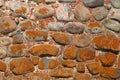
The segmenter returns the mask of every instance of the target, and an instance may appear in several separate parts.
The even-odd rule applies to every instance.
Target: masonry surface
[[[0,0],[0,80],[120,80],[120,0]]]

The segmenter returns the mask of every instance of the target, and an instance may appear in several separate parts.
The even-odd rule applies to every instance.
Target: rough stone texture
[[[80,5],[76,5],[74,14],[76,19],[79,21],[83,21],[81,22],[88,21],[90,18],[90,14],[89,10],[85,7]]]
[[[33,56],[31,59],[32,63],[35,65],[37,65],[39,61],[39,57]]]
[[[82,0],[82,2],[86,5],[84,6],[90,7],[94,7],[103,6],[104,4],[104,0]]]
[[[2,61],[0,61],[0,71],[5,72],[7,68],[7,65]]]
[[[114,20],[108,19],[106,19],[102,21],[102,23],[104,26],[104,27],[108,28],[108,29],[113,31],[118,32],[120,31],[120,23]]]
[[[57,67],[60,63],[60,61],[56,59],[52,59],[54,60],[50,60],[48,67],[49,69],[53,69]]]
[[[13,44],[15,45],[10,45],[8,49],[9,52],[8,53],[9,56],[14,57],[19,57],[27,55],[26,54],[26,45],[22,44]]]
[[[50,76],[57,77],[72,77],[73,75],[73,69],[69,68],[60,68],[62,67],[55,69],[51,70],[51,72]]]
[[[120,45],[120,40],[115,36],[114,35],[106,34],[107,35],[102,35],[98,36],[93,39],[94,44],[99,48],[108,50],[119,51],[120,50],[119,43]]]
[[[116,79],[114,78],[116,78],[120,77],[120,70],[118,68],[108,67],[104,67],[100,69],[100,75],[104,77],[107,77],[108,79],[108,77]]]
[[[5,58],[7,54],[7,49],[4,47],[0,47],[0,59]]]
[[[6,16],[4,17],[0,17],[0,33],[5,34],[12,32],[15,30],[16,30],[17,26],[15,22],[16,21],[13,21],[10,17]]]
[[[19,44],[23,43],[22,33],[21,35],[20,33],[15,35],[14,35],[12,40],[14,44]]]
[[[77,48],[73,46],[69,47],[66,47],[64,50],[63,54],[63,58],[68,59],[75,59],[76,57],[76,53],[77,55],[78,48]]]
[[[59,4],[59,6],[56,10],[56,16],[58,20],[63,21],[73,21],[74,17],[74,14],[73,14],[71,6],[68,4]]]
[[[88,63],[87,66],[88,70],[92,73],[90,74],[94,74],[94,75],[99,73],[99,71],[101,67],[100,63],[99,62],[95,62],[93,63]]]
[[[76,72],[74,80],[91,80],[91,76],[89,74],[85,74],[77,73]]]
[[[53,15],[54,11],[54,10],[51,6],[43,4],[39,4],[41,5],[35,7],[34,15],[38,18],[40,19],[50,17]]]
[[[79,34],[83,33],[85,27],[86,26],[81,23],[76,23],[70,22],[66,24],[65,23],[65,28],[67,31],[68,32],[74,34]]]
[[[73,37],[73,44],[78,47],[82,47],[81,48],[89,46],[91,42],[91,37],[85,34],[81,34],[83,35],[79,35],[75,37]]]
[[[120,56],[119,54],[118,61],[118,68],[120,68]]]
[[[48,29],[52,31],[64,31],[64,23],[60,22],[49,22],[48,25]]]
[[[109,13],[109,17],[112,19],[119,21],[120,21],[120,16],[119,12],[120,14],[120,9],[116,9],[112,8]]]
[[[72,60],[64,60],[63,62],[62,60],[62,65],[69,68],[72,68],[76,66],[76,62]]]
[[[0,37],[0,45],[5,46],[9,45],[10,43],[11,45],[12,40],[11,42],[11,38],[7,37]]]
[[[103,32],[101,24],[98,22],[91,22],[91,24],[90,22],[86,28],[86,32],[88,32],[94,34],[102,33]]]
[[[78,61],[82,61],[91,60],[95,58],[95,50],[90,48],[82,48],[82,50],[81,48],[77,54],[77,59]]]
[[[59,48],[54,45],[46,44],[40,44],[42,45],[37,45],[33,46],[28,50],[32,55],[41,56],[53,56],[57,55],[59,49],[57,49]]]
[[[55,32],[52,36],[52,37],[55,41],[56,42],[60,44],[61,44],[65,45],[70,44],[71,40],[71,36],[69,34],[60,32]]]
[[[77,66],[77,72],[82,73],[86,72],[85,71],[85,64],[83,62],[79,62]]]
[[[14,74],[19,75],[23,74],[34,71],[34,66],[31,61],[30,59],[26,58],[22,58],[18,59],[13,59],[10,63],[10,69]]]
[[[114,53],[108,52],[106,53],[102,53],[99,55],[101,63],[105,66],[111,66],[115,63],[116,59],[116,55]]]
[[[96,7],[98,8],[94,8],[92,11],[92,13],[95,19],[99,21],[100,21],[107,17],[108,13],[108,10],[104,7]]]
[[[29,41],[46,41],[48,36],[47,32],[40,30],[26,30],[24,34],[26,39]]]
[[[110,0],[110,1],[113,6],[113,7],[118,8],[120,8],[120,1],[118,0]]]
[[[64,2],[75,2],[77,0],[59,0],[57,1]]]

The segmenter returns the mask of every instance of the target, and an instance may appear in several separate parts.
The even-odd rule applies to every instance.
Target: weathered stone
[[[73,44],[78,47],[82,47],[80,48],[85,47],[86,47],[90,45],[91,41],[91,37],[85,34],[83,34],[73,37]]]
[[[105,66],[111,66],[115,63],[117,56],[115,54],[110,52],[105,52],[107,53],[102,53],[99,55],[101,63]]]
[[[59,6],[56,10],[56,16],[58,20],[65,21],[73,21],[74,19],[74,14],[73,14],[71,6],[68,4],[59,4]]]
[[[76,2],[76,0],[58,0],[61,2]]]
[[[75,80],[91,80],[91,78],[90,74],[77,73],[76,72],[74,79]]]
[[[26,30],[24,36],[25,34],[25,38],[29,41],[46,41],[48,37],[48,36],[47,32],[40,30]]]
[[[33,1],[37,3],[39,3],[43,0],[31,0],[29,1]]]
[[[82,0],[82,2],[86,5],[84,6],[90,7],[94,7],[103,6],[104,4],[104,0]]]
[[[59,49],[57,49],[59,48],[54,45],[46,44],[42,44],[40,45],[36,45],[31,47],[28,51],[29,52],[33,55],[40,56],[53,56],[57,55]]]
[[[45,0],[46,3],[55,3],[57,1],[55,0]]]
[[[3,47],[0,47],[0,59],[5,58],[7,54],[7,48]]]
[[[10,63],[10,69],[14,74],[19,75],[27,73],[34,71],[34,66],[31,61],[30,59],[26,58],[22,58],[18,59],[13,59]]]
[[[32,63],[35,65],[37,65],[39,61],[39,57],[33,56],[31,59]]]
[[[104,7],[96,7],[98,8],[94,8],[92,11],[92,13],[95,19],[99,21],[100,21],[107,17],[108,13],[108,10]]]
[[[120,23],[114,20],[106,19],[102,21],[102,23],[104,26],[104,27],[108,28],[108,29],[113,31],[118,32],[120,31]]]
[[[6,4],[6,6],[12,10],[13,14],[13,16],[18,17],[26,17],[30,10],[28,5],[26,3],[15,1],[7,1]]]
[[[41,5],[35,7],[34,15],[38,18],[40,19],[43,18],[47,18],[52,16],[54,12],[54,10],[51,6],[43,4],[39,4]]]
[[[118,63],[118,68],[120,68],[120,54],[118,58],[118,62],[117,65]]]
[[[98,62],[92,62],[94,63],[89,63],[86,65],[88,69],[91,73],[91,74],[95,74],[94,75],[99,73],[99,71],[101,67],[100,63]]]
[[[95,77],[91,79],[94,80],[112,80],[114,79],[109,79],[102,77]]]
[[[38,68],[42,70],[45,69],[53,69],[57,67],[58,67],[59,63],[59,60],[55,59],[41,58],[43,59],[40,59],[38,64]]]
[[[118,68],[108,67],[104,67],[100,69],[100,75],[104,77],[110,78],[114,78],[115,79],[120,77],[120,70]]]
[[[0,6],[3,6],[3,2],[4,4],[3,0],[0,0]]]
[[[67,32],[75,34],[79,34],[83,33],[85,26],[86,25],[82,25],[84,24],[78,22],[74,23],[72,22],[68,22],[70,23],[65,24],[65,28],[67,31]]]
[[[120,14],[120,9],[116,9],[112,8],[109,13],[109,17],[112,19],[119,21],[120,21],[120,16],[119,12]]]
[[[73,69],[71,68],[57,68],[50,71],[50,76],[55,77],[72,77],[73,75]]]
[[[6,46],[12,43],[12,41],[10,37],[0,37],[0,45],[5,46]]]
[[[90,12],[86,7],[79,5],[78,4],[75,8],[75,13],[74,11],[75,18],[79,21],[84,21],[82,22],[87,21],[90,19]]]
[[[65,45],[70,44],[71,40],[71,36],[69,34],[60,32],[56,32],[50,36],[52,36],[52,37],[55,41],[56,42],[60,44],[61,44]]]
[[[14,29],[15,31],[17,27],[16,23],[9,17],[7,16],[3,17],[0,17],[0,33],[5,34],[7,34],[14,31]]]
[[[14,44],[13,46],[13,44],[9,46],[8,51],[8,55],[12,57],[21,57],[26,55],[26,45],[24,44]]]
[[[110,0],[111,3],[113,7],[118,8],[120,8],[120,0]]]
[[[86,72],[85,71],[85,63],[81,62],[79,64],[78,62],[77,68],[77,72],[82,73]]]
[[[76,66],[76,62],[73,60],[64,60],[63,62],[62,60],[62,65],[65,67],[72,68]]]
[[[116,36],[108,34],[104,35],[96,36],[93,40],[94,45],[95,44],[97,48],[101,49],[110,50],[116,51],[120,51],[120,42],[119,38],[116,37]]]
[[[15,44],[19,44],[23,43],[23,41],[22,34],[17,34],[13,36],[12,42]]]
[[[48,29],[52,31],[64,31],[64,23],[60,22],[49,22],[48,25]]]
[[[68,59],[75,59],[76,57],[76,53],[77,55],[78,48],[77,48],[73,46],[69,47],[66,47],[64,50],[63,54],[63,58]]]
[[[6,62],[5,64],[3,61],[0,61],[0,71],[5,72],[7,68]]]
[[[6,80],[23,80],[21,79],[25,80],[28,79],[24,77],[26,76],[20,75],[10,75],[11,76],[7,76],[5,79]],[[4,80],[4,79],[3,79],[3,80]]]
[[[93,34],[97,34],[102,32],[103,31],[102,28],[101,24],[98,22],[92,22],[88,24],[88,27],[86,27],[86,32],[89,32]]]
[[[23,20],[25,21],[21,21],[18,25],[18,26],[21,30],[32,29],[34,28],[33,22],[29,20]]]
[[[82,50],[81,48],[77,54],[77,59],[78,61],[82,61],[91,60],[95,58],[95,50],[91,48],[82,48]]]

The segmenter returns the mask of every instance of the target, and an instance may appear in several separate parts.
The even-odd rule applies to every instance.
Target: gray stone
[[[73,14],[71,6],[68,4],[59,4],[59,6],[56,10],[56,16],[58,20],[65,21],[73,21],[74,19],[74,14]]]
[[[28,1],[33,1],[37,3],[40,3],[42,1],[40,0],[30,0]]]
[[[35,6],[35,10],[33,14],[35,15],[35,17],[39,18],[37,19],[47,18],[53,16],[54,12],[54,10],[50,5],[40,4],[39,6]]]
[[[90,36],[86,34],[83,34],[73,37],[73,44],[76,46],[81,48],[86,47],[90,45],[91,41],[92,40]]]
[[[23,40],[21,32],[20,34],[17,34],[13,36],[13,43],[15,44],[19,44],[23,43]]]
[[[118,32],[120,31],[120,23],[114,20],[106,19],[102,21],[102,23],[104,26],[105,27],[113,31]]]
[[[112,8],[109,13],[109,17],[112,19],[119,21],[120,21],[120,9],[118,9]]]
[[[82,0],[82,2],[86,5],[84,6],[90,7],[94,7],[103,6],[104,4],[104,0]]]
[[[12,41],[10,37],[0,37],[0,45],[3,46],[7,46],[12,43]]]
[[[3,0],[0,0],[0,6],[3,6]]]
[[[76,2],[76,0],[58,0],[61,2]]]
[[[64,23],[60,22],[49,22],[48,25],[48,29],[52,31],[64,31]]]
[[[84,24],[78,22],[74,23],[72,22],[68,22],[70,23],[65,24],[65,28],[67,31],[68,32],[74,34],[79,34],[83,33],[85,26],[86,25],[82,25]]]
[[[79,21],[88,21],[90,18],[90,12],[86,7],[79,5],[78,4],[75,8],[75,13],[74,11],[75,18]]]
[[[0,47],[0,59],[5,58],[7,54],[7,48],[3,47]]]
[[[93,34],[98,34],[103,32],[104,31],[100,28],[96,26],[97,27],[95,27],[91,29],[87,27],[85,30],[87,32]]]
[[[118,8],[120,8],[120,0],[110,0],[111,3],[113,7]]]
[[[30,10],[28,4],[24,3],[25,2],[13,1],[7,1],[5,5],[9,8],[10,8],[13,13],[13,16],[18,17],[27,17],[28,14]]]
[[[55,3],[57,1],[55,0],[45,0],[47,4],[48,3]]]
[[[94,8],[92,11],[93,15],[96,20],[100,21],[107,17],[108,13],[108,10],[104,7],[96,7],[98,8]]]
[[[17,26],[14,20],[13,21],[10,17],[6,16],[4,17],[0,17],[0,33],[5,34],[7,34],[16,30]]]

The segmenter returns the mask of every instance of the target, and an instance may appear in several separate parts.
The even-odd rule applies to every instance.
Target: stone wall
[[[120,80],[120,34],[119,35],[120,29],[120,0],[0,0],[0,80]]]

